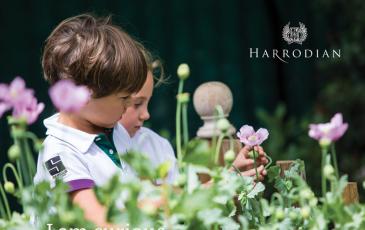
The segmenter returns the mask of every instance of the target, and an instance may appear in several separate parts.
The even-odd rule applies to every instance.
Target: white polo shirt
[[[56,179],[60,179],[71,187],[69,191],[73,191],[103,185],[110,180],[113,175],[118,174],[122,183],[134,180],[139,180],[136,174],[130,166],[124,162],[120,161],[117,153],[124,153],[132,149],[145,154],[150,159],[153,166],[157,166],[167,160],[171,162],[173,166],[169,173],[167,181],[171,184],[177,177],[178,173],[178,169],[174,152],[168,141],[152,131],[146,128],[141,128],[132,139],[121,124],[116,124],[108,137],[104,134],[89,134],[62,124],[58,122],[59,114],[56,114],[44,120],[44,125],[47,127],[46,138],[43,144],[43,148],[39,153],[37,165],[37,171],[34,179],[34,183],[38,183],[42,181],[49,181],[53,187]]]
[[[71,191],[88,188],[91,188],[96,185],[101,186],[110,180],[113,175],[118,174],[120,175],[121,182],[126,182],[132,180],[137,180],[138,178],[131,168],[125,163],[120,161],[117,152],[121,152],[122,146],[119,144],[113,145],[119,140],[123,139],[122,132],[122,126],[117,123],[112,132],[112,137],[107,138],[105,134],[89,134],[62,124],[58,122],[59,114],[56,114],[44,120],[44,124],[47,128],[46,137],[43,148],[39,153],[37,165],[37,171],[34,179],[34,183],[38,183],[42,181],[49,181],[53,187],[56,179],[60,179],[64,182],[69,184]],[[111,138],[113,142],[109,141]]]
[[[179,174],[177,162],[173,149],[171,145],[168,140],[162,137],[150,129],[145,127],[141,127],[132,138],[122,124],[121,127],[121,139],[116,140],[117,145],[120,145],[121,151],[123,153],[132,150],[142,153],[151,161],[153,167],[156,168],[161,164],[168,160],[172,164],[167,178],[167,183],[172,184],[177,178]],[[161,183],[158,180],[157,183]]]

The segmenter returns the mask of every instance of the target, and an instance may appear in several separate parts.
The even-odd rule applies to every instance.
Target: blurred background
[[[151,118],[147,125],[166,136],[173,142],[175,130],[175,97],[177,90],[176,68],[182,62],[189,63],[191,70],[191,76],[186,83],[185,91],[192,93],[201,83],[209,81],[222,81],[231,88],[234,99],[233,108],[229,118],[236,128],[248,124],[269,129],[271,138],[263,144],[266,150],[275,160],[302,158],[305,162],[308,182],[317,190],[320,183],[320,150],[316,142],[307,136],[309,123],[326,122],[337,112],[343,113],[345,121],[349,123],[349,129],[342,139],[336,144],[340,171],[349,175],[349,180],[361,182],[365,179],[365,66],[365,2],[360,0],[275,1],[209,0],[159,0],[149,1],[103,0],[23,1],[15,0],[3,2],[0,8],[0,82],[9,83],[16,76],[22,76],[26,81],[28,87],[33,88],[38,99],[47,105],[38,122],[29,128],[43,139],[45,130],[41,121],[55,112],[48,96],[48,84],[43,80],[40,61],[44,42],[55,26],[65,18],[87,12],[102,16],[113,15],[113,21],[122,27],[164,61],[166,73],[170,77],[168,83],[156,88],[150,106]],[[275,59],[250,59],[248,48],[271,49],[341,49],[341,58],[336,60],[326,59],[292,59],[287,64]],[[289,21],[292,26],[299,26],[299,22],[305,23],[309,35],[303,45],[293,44],[289,46],[282,38],[282,29]],[[2,118],[0,122],[0,167],[7,161],[7,149],[12,143],[9,134],[6,119]],[[190,104],[189,117],[190,135],[194,136],[202,122]],[[364,196],[364,190],[359,182],[359,192]]]

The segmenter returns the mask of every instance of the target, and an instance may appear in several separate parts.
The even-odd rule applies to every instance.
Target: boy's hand
[[[236,158],[233,163],[234,166],[240,170],[242,175],[245,176],[255,176],[254,161],[254,160],[249,157],[249,153],[252,149],[252,147],[246,146],[244,146],[240,151],[236,157]],[[268,161],[266,157],[265,158],[265,153],[262,147],[260,146],[254,146],[255,150],[258,155],[256,159],[257,166],[257,170],[259,174],[259,179],[262,180],[267,173],[264,167],[264,165],[268,163]]]

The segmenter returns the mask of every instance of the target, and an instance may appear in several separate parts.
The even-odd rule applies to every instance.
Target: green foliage
[[[93,224],[86,220],[85,221],[83,210],[75,205],[71,202],[67,193],[68,186],[58,181],[53,189],[48,182],[42,182],[40,184],[26,188],[22,191],[21,200],[24,210],[24,215],[27,216],[35,222],[35,229],[45,229],[49,223],[54,228],[65,228],[78,227],[91,228],[95,227]],[[28,219],[28,224],[30,223]]]

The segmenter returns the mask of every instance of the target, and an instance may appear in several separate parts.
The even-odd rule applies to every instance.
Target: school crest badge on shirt
[[[67,171],[60,157],[61,156],[56,156],[52,158],[45,162],[45,165],[48,171],[53,178],[59,178],[64,176],[67,172]]]

